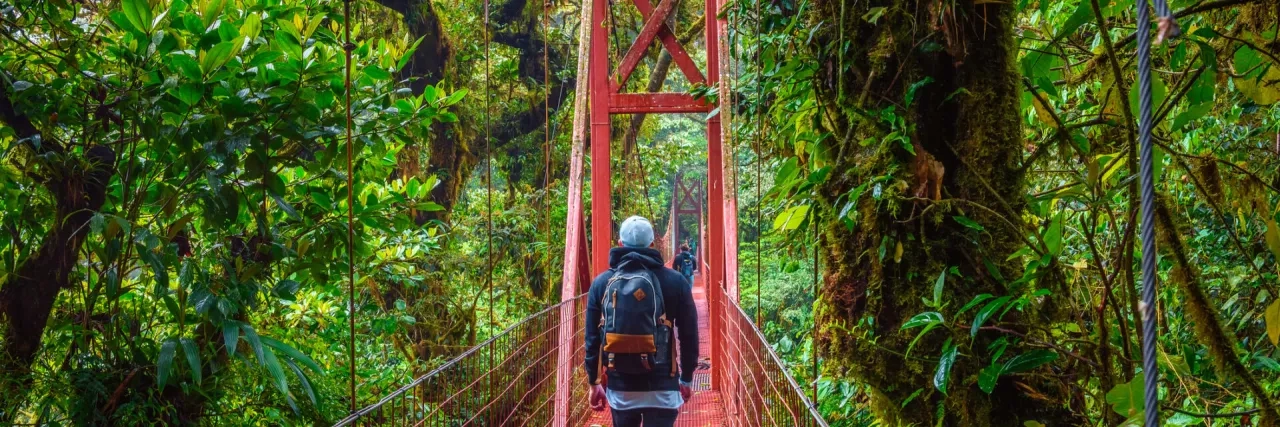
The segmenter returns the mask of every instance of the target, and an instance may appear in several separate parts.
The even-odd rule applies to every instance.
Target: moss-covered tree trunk
[[[1022,268],[1006,258],[1026,245],[1029,228],[1022,225],[1024,178],[1021,170],[1022,132],[1019,119],[1021,78],[1016,69],[1015,10],[1010,3],[975,4],[973,0],[880,1],[819,0],[810,19],[826,21],[814,48],[821,61],[818,96],[830,114],[825,124],[837,135],[827,154],[836,166],[821,191],[823,242],[826,271],[815,318],[822,326],[819,341],[827,373],[869,385],[873,410],[884,425],[1014,426],[1030,420],[1077,425],[1060,390],[1046,384],[1048,366],[1017,376],[1001,376],[990,395],[978,387],[980,371],[992,363],[987,346],[999,338],[1017,339],[998,330],[981,330],[971,339],[969,325],[976,309],[957,317],[958,309],[982,293],[1017,298],[1027,290],[1006,284],[1022,275]],[[922,337],[908,353],[913,339],[923,328],[901,329],[914,315],[937,310],[947,321]],[[959,355],[949,373],[947,394],[934,385],[941,355],[946,340],[957,343]],[[941,310],[926,306],[939,273],[954,266],[961,276],[949,276],[943,289]],[[974,220],[985,230],[979,231],[954,220],[959,214]],[[910,139],[910,143],[885,140],[895,132]],[[898,125],[883,119],[883,111],[902,118]],[[1014,309],[1004,316],[1006,322],[1025,315]],[[855,200],[849,193],[866,183],[865,191]],[[852,199],[854,204],[846,217],[836,217]],[[833,47],[849,45],[842,56]]]

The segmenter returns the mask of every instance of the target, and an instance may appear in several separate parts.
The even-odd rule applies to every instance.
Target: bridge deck
[[[719,392],[711,389],[710,368],[710,337],[707,296],[704,274],[695,275],[693,294],[698,311],[700,364],[694,376],[694,397],[680,408],[680,415],[677,420],[676,427],[691,427],[722,426],[724,419],[724,405]],[[610,413],[606,410],[594,414],[588,424],[590,426],[612,426]]]

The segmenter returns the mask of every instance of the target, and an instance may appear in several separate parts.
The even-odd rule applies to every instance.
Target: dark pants
[[[611,410],[614,427],[641,427],[643,422],[643,427],[673,427],[679,413],[678,409],[660,408],[636,408],[624,411],[616,410]]]

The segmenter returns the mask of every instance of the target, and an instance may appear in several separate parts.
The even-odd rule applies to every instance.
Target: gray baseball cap
[[[632,216],[623,221],[620,227],[619,234],[620,241],[625,247],[642,248],[647,247],[654,241],[654,231],[652,226],[648,220],[640,216]]]

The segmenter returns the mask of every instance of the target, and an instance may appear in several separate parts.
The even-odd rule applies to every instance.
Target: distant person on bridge
[[[690,250],[690,248],[687,244],[683,244],[680,248],[681,252],[674,257],[674,265],[689,282],[692,283],[694,271],[697,271],[697,263],[696,259]]]
[[[589,382],[589,402],[593,410],[603,410],[607,401],[615,427],[672,427],[679,413],[678,408],[692,397],[691,383],[699,356],[697,314],[689,282],[679,273],[664,266],[659,251],[651,247],[654,237],[652,225],[644,217],[632,216],[624,221],[619,229],[620,247],[610,250],[609,269],[595,278],[590,288],[586,311],[585,366]],[[679,336],[679,359],[677,364],[674,337]],[[605,369],[604,387],[600,382],[601,366]]]

